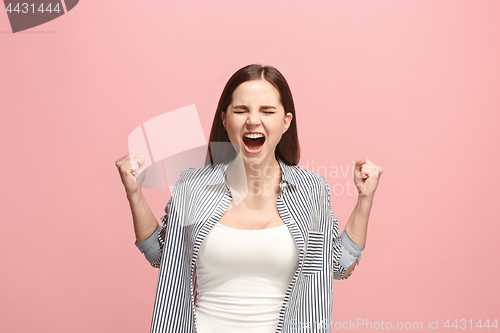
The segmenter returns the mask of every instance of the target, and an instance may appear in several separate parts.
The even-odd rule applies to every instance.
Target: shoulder
[[[223,164],[217,164],[213,166],[209,164],[199,168],[195,168],[189,167],[182,170],[180,174],[179,178],[175,185],[176,187],[183,186],[196,186],[208,184],[211,184],[216,181],[221,179]]]
[[[303,187],[312,187],[324,185],[327,182],[323,175],[314,173],[299,166],[287,166],[289,177],[291,181]]]
[[[186,180],[192,178],[198,178],[212,173],[216,170],[217,166],[213,167],[209,164],[199,168],[195,168],[189,167],[182,170],[179,179],[183,179]]]

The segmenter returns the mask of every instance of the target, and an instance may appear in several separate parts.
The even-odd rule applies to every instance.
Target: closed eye
[[[247,111],[233,111],[233,113],[238,114],[247,113]],[[268,114],[273,114],[276,112],[268,111],[264,111],[261,113]]]

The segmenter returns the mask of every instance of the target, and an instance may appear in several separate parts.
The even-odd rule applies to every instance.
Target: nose
[[[260,114],[259,112],[255,113],[253,112],[249,112],[248,115],[247,121],[247,125],[260,125],[261,123]]]

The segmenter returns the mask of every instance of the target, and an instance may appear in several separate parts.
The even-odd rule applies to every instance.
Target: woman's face
[[[289,111],[285,116],[285,111],[283,106],[280,101],[280,96],[278,91],[272,84],[265,80],[250,80],[239,85],[232,94],[232,103],[228,106],[227,111],[222,113],[222,118],[224,126],[227,130],[230,141],[240,147],[244,160],[251,162],[261,162],[270,157],[274,158],[275,149],[281,138],[290,125],[292,119],[292,115]],[[249,138],[248,134],[252,134]]]

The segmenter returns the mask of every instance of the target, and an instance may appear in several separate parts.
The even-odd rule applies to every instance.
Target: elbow
[[[344,279],[345,279],[349,278],[352,274],[357,263],[357,261],[356,261],[345,271],[344,275]]]
[[[161,258],[158,258],[156,261],[150,262],[151,266],[154,268],[159,268],[161,264]]]
[[[343,280],[347,279],[351,276],[353,272],[357,262],[356,261],[346,268],[344,265],[340,264],[338,265],[334,271],[334,279],[337,280]]]
[[[343,280],[347,279],[350,275],[351,274],[345,274],[346,271],[341,271],[343,272],[338,272],[334,274],[334,280]]]
[[[146,258],[153,267],[158,268],[160,267],[162,256],[161,252],[157,249],[153,249],[153,250],[145,252],[144,254]]]

